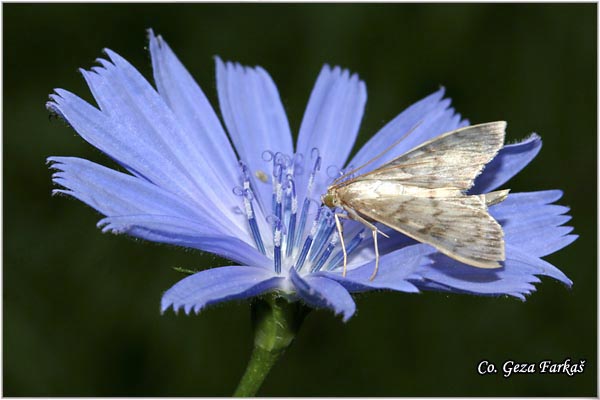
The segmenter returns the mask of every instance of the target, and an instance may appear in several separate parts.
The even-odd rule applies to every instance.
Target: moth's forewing
[[[482,200],[488,207],[499,203],[505,200],[510,192],[509,188],[505,190],[501,190],[488,193],[480,195],[479,196]]]
[[[368,179],[399,181],[411,186],[427,188],[435,188],[450,187],[465,191],[471,187],[475,178],[487,163],[492,160],[504,143],[506,121],[494,122],[470,126],[446,133],[422,144],[375,170],[336,185],[341,186],[356,181]]]

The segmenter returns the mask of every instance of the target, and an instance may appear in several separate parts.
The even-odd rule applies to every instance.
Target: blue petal
[[[101,112],[71,93],[58,89],[48,106],[67,120],[81,136],[119,162],[133,173],[194,203],[195,207],[219,221],[230,221],[235,224],[239,216],[234,214],[235,207],[239,206],[239,199],[232,192],[232,184],[224,181],[212,166],[207,165],[194,149],[202,143],[191,143],[188,135],[179,125],[169,109],[146,81],[129,65],[113,53],[108,51],[113,58],[119,61],[119,67],[103,60],[105,68],[97,68],[95,73],[83,72],[98,102],[104,108]]]
[[[541,138],[538,135],[534,134],[528,138],[521,142],[504,146],[497,155],[485,168],[481,175],[476,178],[473,188],[471,188],[470,193],[485,193],[493,190],[499,187],[513,177],[535,158],[542,146]]]
[[[152,30],[149,30],[149,44],[152,61],[154,79],[159,93],[173,112],[178,121],[189,134],[197,145],[195,146],[201,154],[213,168],[218,170],[224,181],[229,182],[236,182],[240,179],[237,158],[226,134],[216,114],[201,89],[161,36],[155,36]]]
[[[172,306],[175,313],[182,307],[188,315],[192,309],[197,313],[207,306],[215,303],[252,297],[277,288],[281,286],[283,278],[275,276],[273,271],[247,266],[227,266],[205,270],[184,278],[164,293],[161,303],[162,313]]]
[[[367,96],[365,83],[360,80],[356,74],[350,75],[349,71],[335,67],[333,70],[326,64],[322,69],[313,89],[301,124],[296,151],[305,157],[306,165],[312,164],[308,161],[313,148],[317,148],[322,159],[322,173],[316,177],[314,194],[323,193],[327,178],[327,169],[331,166],[341,169],[345,164],[348,156],[353,147],[362,117]],[[308,170],[298,178],[299,197],[303,198],[303,191],[307,184],[308,178]]]
[[[510,194],[505,201],[490,208],[490,214],[502,224],[504,231],[506,244],[511,245],[532,256],[542,257],[561,249],[574,241],[578,236],[569,234],[573,229],[568,226],[561,226],[572,218],[564,213],[570,211],[568,207],[549,204],[561,197],[562,191],[543,191],[524,193]]]
[[[527,288],[520,288],[519,291],[502,293],[479,293],[460,289],[440,284],[436,282],[424,280],[420,281],[418,285],[421,290],[426,291],[434,291],[458,294],[468,294],[482,296],[511,296],[519,299],[520,300],[525,301],[526,299],[525,295],[528,295],[535,291],[535,286],[531,285]]]
[[[355,312],[356,306],[351,296],[345,288],[335,281],[322,276],[312,275],[301,277],[297,274],[294,268],[290,268],[290,277],[297,290],[297,294],[310,306],[316,308],[329,308],[336,314],[342,314],[343,321],[346,322]]]
[[[440,254],[430,255],[430,260],[422,263],[418,272],[421,279],[417,281],[413,281],[418,288],[425,290],[432,290],[489,295],[500,295],[505,294],[524,299],[524,296],[536,290],[533,284],[539,282],[539,275],[553,277],[569,286],[573,283],[565,274],[547,262],[525,252],[513,245],[506,245],[507,258],[502,268],[494,269],[481,269],[465,265]]]
[[[109,232],[120,234],[124,233],[136,237],[155,242],[165,243],[210,252],[239,263],[272,269],[272,261],[252,246],[235,237],[222,235],[202,224],[178,217],[158,215],[127,215],[116,217],[107,217],[98,222],[98,226],[102,228],[103,232]]]
[[[51,100],[46,104],[49,110],[57,114],[72,126],[82,138],[111,157],[131,172],[150,181],[159,182],[166,180],[169,172],[169,164],[164,168],[155,168],[154,162],[157,156],[159,161],[161,156],[151,147],[147,146],[144,140],[127,140],[127,128],[118,121],[114,121],[97,109],[77,96],[63,89],[56,89],[54,94],[50,95]]]
[[[414,281],[415,285],[422,289],[430,289],[426,282],[430,281],[449,288],[449,290],[488,295],[495,295],[515,293],[526,293],[536,290],[532,284],[540,281],[530,269],[524,268],[522,262],[507,259],[504,267],[496,269],[484,269],[468,266],[440,254],[434,254],[429,263],[422,263],[419,274],[424,281]]]
[[[272,186],[254,178],[255,173],[262,171],[271,176],[270,164],[263,159],[263,152],[270,151],[274,153],[279,152],[289,155],[293,153],[292,139],[288,121],[276,87],[272,80],[266,71],[259,67],[251,68],[228,62],[224,64],[217,56],[216,63],[217,84],[220,108],[228,131],[240,159],[250,167],[254,187],[258,190],[258,198],[263,210],[270,210],[271,204]]]
[[[74,197],[89,205],[101,213],[109,217],[144,214],[180,217],[201,225],[215,234],[235,236],[251,244],[252,240],[243,225],[244,217],[238,217],[238,221],[217,221],[211,213],[203,213],[193,204],[180,197],[149,182],[102,166],[84,159],[72,157],[52,157],[47,160],[53,163],[51,168],[59,170],[53,174],[53,181],[68,190],[59,189],[54,192],[64,193]]]
[[[363,146],[350,163],[353,167],[359,167],[381,153],[408,133],[400,142],[379,159],[360,172],[367,172],[404,153],[424,142],[440,134],[456,129],[466,122],[461,122],[460,115],[454,113],[453,109],[449,108],[450,99],[443,99],[444,89],[443,88],[410,106],[387,124]]]
[[[418,288],[410,282],[421,263],[423,257],[436,251],[430,246],[419,244],[408,246],[387,254],[380,258],[379,270],[374,280],[370,280],[374,267],[374,260],[362,266],[348,271],[347,276],[343,277],[338,269],[335,273],[326,272],[317,274],[336,280],[350,292],[357,292],[375,289],[390,289],[405,292],[419,292]]]
[[[135,126],[140,130],[139,134],[144,134],[151,137],[162,154],[170,155],[169,159],[178,166],[181,172],[180,181],[189,182],[188,190],[191,197],[197,197],[198,190],[214,204],[218,206],[225,201],[230,204],[239,205],[239,200],[232,192],[232,181],[224,181],[220,171],[202,150],[204,141],[197,142],[197,137],[180,125],[178,120],[158,94],[134,67],[117,54],[107,49],[106,52],[114,63],[114,67],[106,61],[103,69],[97,69],[99,74],[105,74],[106,78],[111,80],[112,87],[122,86],[122,94],[126,97],[125,106],[130,107],[130,114],[125,116],[136,117]],[[118,107],[113,96],[108,95],[106,99],[111,101],[111,106],[118,115],[123,115],[124,110]],[[226,214],[231,212],[230,207],[220,209]],[[171,177],[172,181],[177,177]]]
[[[544,214],[548,211],[540,209],[540,206],[553,203],[561,198],[563,194],[562,190],[542,190],[533,192],[512,193],[502,202],[490,207],[490,212],[494,218],[499,219],[517,215],[519,213],[539,213]]]
[[[572,286],[572,282],[564,273],[554,266],[538,257],[529,254],[513,245],[507,245],[507,252],[510,263],[519,264],[521,271],[527,271],[532,274],[547,276],[551,277],[562,282],[568,286]]]

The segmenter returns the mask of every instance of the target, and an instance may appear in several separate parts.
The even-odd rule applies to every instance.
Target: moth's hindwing
[[[407,185],[428,188],[437,188],[450,187],[465,191],[471,187],[475,178],[487,163],[492,160],[503,145],[506,125],[505,121],[500,121],[470,126],[449,132],[422,144],[373,171],[339,184],[340,186],[361,180],[393,180]]]
[[[489,215],[485,202],[480,196],[466,196],[459,193],[454,197],[429,197],[404,195],[396,196],[373,196],[346,198],[342,196],[342,203],[345,208],[350,208],[367,218],[379,222],[416,240],[433,246],[443,253],[463,263],[482,268],[497,268],[502,266],[498,263],[505,260],[503,230],[496,220]]]

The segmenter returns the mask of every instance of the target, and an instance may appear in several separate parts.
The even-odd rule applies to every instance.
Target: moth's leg
[[[379,231],[376,228],[372,230],[373,239],[376,258],[375,259],[375,267],[373,272],[370,278],[368,280],[373,281],[377,274],[379,265],[379,255],[378,246],[377,235]]]
[[[353,219],[361,223],[370,229],[371,229],[374,243],[375,256],[375,267],[373,272],[370,278],[371,282],[376,276],[378,271],[379,263],[379,255],[377,235],[378,233],[382,235],[387,238],[389,238],[389,236],[382,232],[378,230],[376,226],[365,219],[359,215],[353,210],[348,210],[349,214],[348,218]]]
[[[346,275],[347,269],[347,253],[343,236],[343,231],[342,226],[340,220],[340,218],[349,218],[346,214],[336,213],[335,212],[334,216],[340,242],[342,248],[343,256],[343,277],[347,276]]]

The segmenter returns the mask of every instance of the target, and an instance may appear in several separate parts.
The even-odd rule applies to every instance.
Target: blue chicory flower
[[[366,87],[357,75],[338,67],[323,66],[310,96],[295,148],[288,121],[275,84],[264,69],[215,60],[219,103],[228,136],[205,95],[163,39],[149,31],[150,48],[156,91],[131,64],[109,49],[105,51],[109,59],[98,59],[100,66],[81,71],[100,108],[96,108],[65,89],[56,89],[46,107],[67,121],[85,140],[108,155],[130,173],[123,173],[77,157],[51,157],[54,183],[63,188],[53,190],[79,199],[106,216],[98,224],[103,232],[124,233],[138,238],[211,252],[239,264],[203,270],[179,281],[162,297],[162,308],[198,312],[213,303],[256,296],[273,290],[317,308],[328,307],[348,320],[356,310],[351,292],[385,289],[407,292],[430,290],[488,295],[509,295],[521,298],[535,290],[539,275],[550,276],[570,286],[572,282],[559,270],[541,258],[572,243],[577,237],[563,224],[569,220],[568,207],[552,204],[563,195],[557,190],[510,194],[505,201],[490,208],[490,213],[502,224],[505,233],[506,259],[503,269],[485,270],[464,265],[437,252],[433,247],[413,241],[402,234],[385,230],[392,238],[380,240],[380,270],[374,281],[369,280],[375,262],[372,238],[358,222],[346,221],[344,229],[349,253],[348,276],[341,275],[342,256],[331,211],[318,201],[335,175],[367,162],[419,122],[417,129],[367,170],[371,169],[444,132],[468,125],[451,107],[443,88],[409,107],[386,125],[347,163],[358,132],[366,100]],[[535,134],[522,142],[505,146],[474,183],[471,193],[485,193],[497,189],[528,164],[539,152],[542,140]]]

